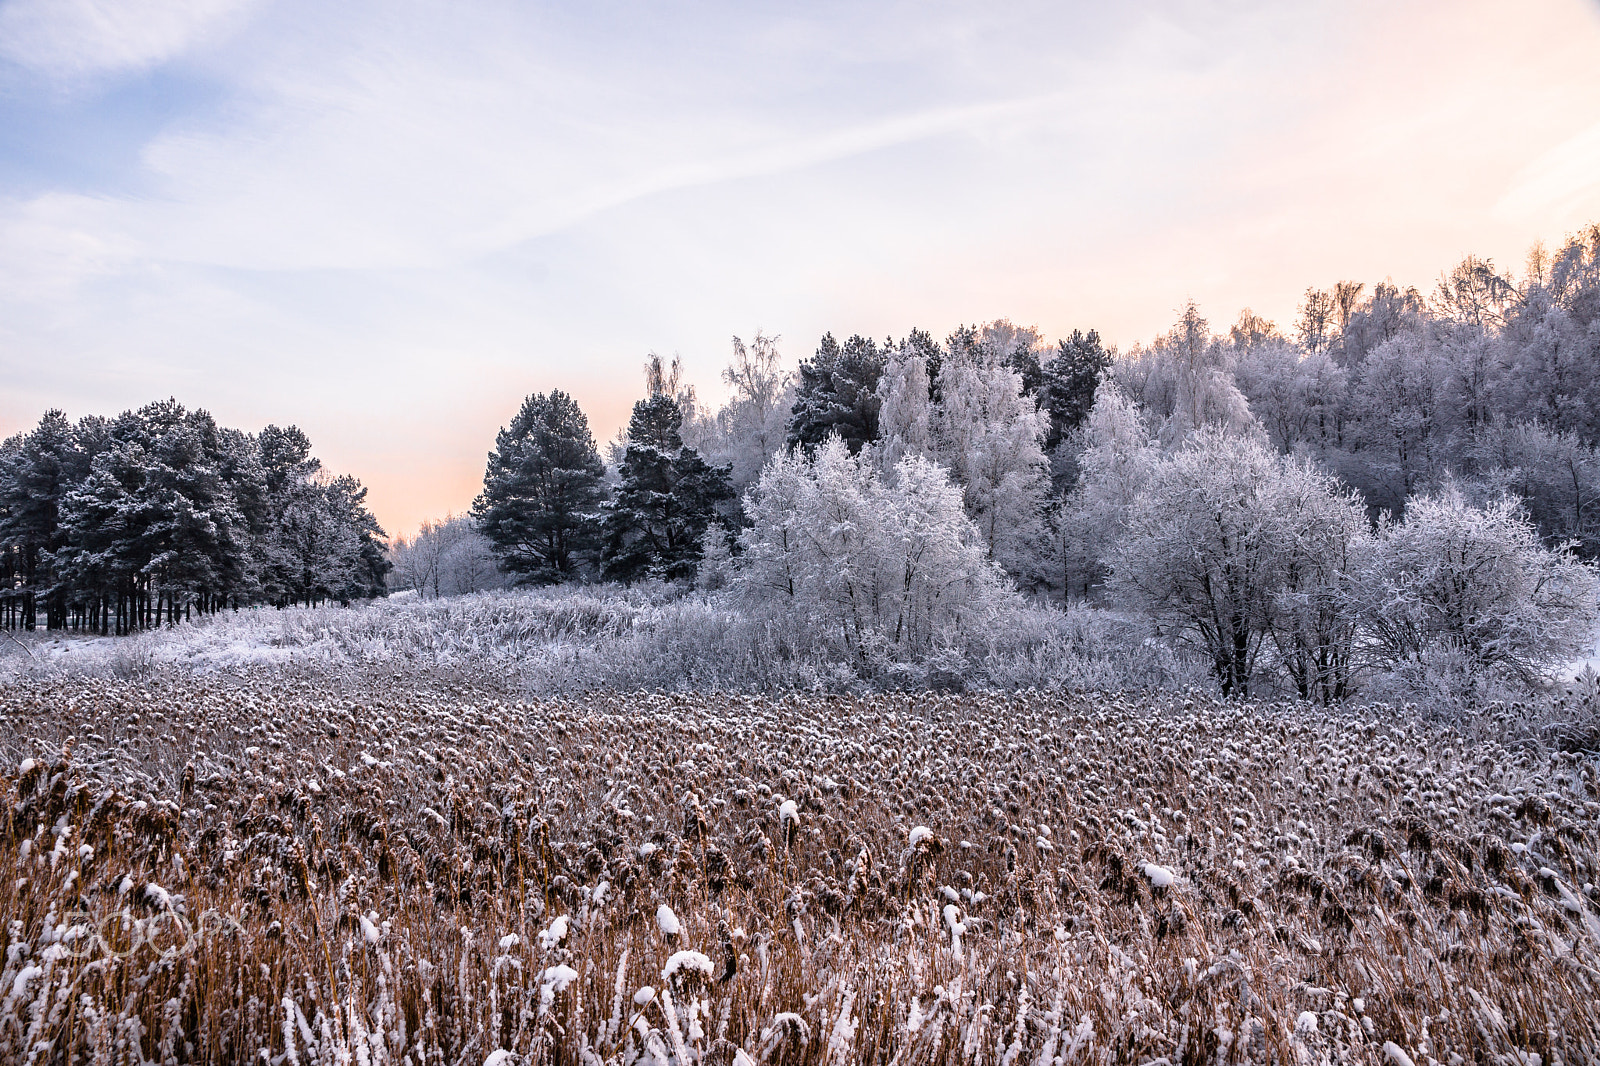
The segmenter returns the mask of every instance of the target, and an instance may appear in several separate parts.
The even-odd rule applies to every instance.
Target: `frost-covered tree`
[[[1101,383],[1084,426],[1084,446],[1077,485],[1052,516],[1053,569],[1057,572],[1064,596],[1076,587],[1085,595],[1106,576],[1108,550],[1123,538],[1133,506],[1162,455],[1148,428],[1144,412],[1112,380]]]
[[[933,425],[936,454],[961,486],[967,511],[982,532],[990,557],[1016,576],[1033,577],[1037,569],[1036,556],[1044,534],[1044,513],[1049,487],[1049,466],[1041,445],[1048,420],[1024,393],[1021,375],[1010,365],[1011,352],[1003,344],[965,343],[959,335],[952,335],[937,381],[938,402]]]
[[[1068,434],[1083,424],[1093,404],[1096,391],[1112,365],[1112,353],[1102,344],[1097,331],[1082,332],[1075,329],[1070,337],[1060,341],[1053,355],[1043,364],[1040,405],[1050,419],[1044,443],[1045,452],[1053,452]]]
[[[1163,632],[1205,653],[1225,694],[1248,696],[1264,649],[1274,644],[1303,694],[1331,700],[1343,695],[1347,688],[1350,641],[1342,569],[1362,525],[1359,505],[1330,478],[1280,456],[1256,437],[1230,435],[1214,428],[1205,430],[1174,454],[1155,465],[1128,512],[1126,533],[1110,554],[1112,588],[1127,604],[1143,609]]]
[[[605,471],[584,413],[568,394],[556,389],[547,394],[536,393],[527,397],[511,423],[497,434],[495,448],[489,455],[483,491],[472,507],[480,532],[489,539],[504,568],[531,584],[555,584],[582,577],[593,564],[600,540]]]
[[[289,603],[306,598],[345,600],[382,594],[387,562],[378,526],[364,502],[365,491],[354,478],[323,478],[303,432],[268,425],[258,436],[220,426],[207,413],[167,400],[110,418],[89,416],[70,424],[59,412],[49,412],[36,430],[0,446],[0,626],[29,627],[42,601],[46,625],[122,633],[247,603]],[[312,515],[332,535],[318,542],[338,556],[317,564],[339,568],[339,580],[309,585],[294,531],[308,526]]]
[[[628,429],[628,439],[616,495],[607,508],[603,524],[602,567],[606,579],[631,582],[652,577],[670,581],[692,579],[701,557],[702,539],[709,524],[722,522],[716,506],[732,497],[727,468],[710,466],[696,450],[684,446],[681,435],[683,412],[675,397],[663,391],[635,404]]]
[[[1357,573],[1370,548],[1371,539],[1362,502],[1348,487],[1304,458],[1280,457],[1263,502],[1264,528],[1273,556],[1273,597],[1267,621],[1277,660],[1301,698],[1330,704],[1344,700],[1354,691],[1359,613],[1355,606]]]
[[[1479,458],[1487,468],[1481,480],[1492,490],[1498,489],[1518,497],[1547,544],[1572,543],[1575,554],[1589,561],[1600,559],[1600,449],[1570,431],[1555,432],[1536,422],[1501,426],[1490,444],[1492,450]]]
[[[413,537],[397,537],[389,552],[394,566],[390,587],[415,590],[419,595],[435,597],[466,594],[504,586],[509,578],[500,569],[493,545],[479,530],[470,515],[448,515],[442,520],[425,521]]]
[[[1138,346],[1113,365],[1112,375],[1123,389],[1149,416],[1164,447],[1170,450],[1179,447],[1191,437],[1213,427],[1229,433],[1249,432],[1254,422],[1247,400],[1240,392],[1231,374],[1229,346],[1210,334],[1208,322],[1190,300],[1171,329],[1148,346]]]
[[[722,373],[722,380],[732,391],[727,401],[715,414],[702,420],[697,447],[710,463],[728,466],[733,490],[739,495],[757,479],[769,458],[786,445],[787,422],[795,397],[792,375],[783,369],[777,339],[758,332],[749,344],[734,336],[732,359]]]
[[[1233,377],[1251,412],[1276,447],[1286,453],[1304,447],[1322,450],[1338,445],[1342,434],[1347,388],[1347,372],[1324,352],[1308,353],[1282,337],[1267,337],[1250,344],[1236,347]]]
[[[1412,494],[1434,488],[1449,466],[1452,428],[1457,414],[1447,406],[1446,383],[1450,374],[1449,354],[1430,329],[1405,332],[1375,349],[1360,366],[1350,392],[1351,425],[1347,434],[1353,461],[1342,466],[1373,507],[1399,512]]]
[[[872,339],[854,335],[841,346],[830,333],[824,336],[814,356],[800,364],[798,385],[788,427],[787,444],[812,450],[833,434],[839,435],[853,455],[879,437],[879,401],[877,389],[886,361],[884,353]]]
[[[65,590],[53,579],[52,554],[63,546],[59,509],[67,488],[85,475],[88,460],[66,415],[57,409],[46,413],[32,432],[17,435],[0,444],[0,626],[11,629],[34,629],[41,600],[45,603],[45,622],[53,628],[61,624],[65,610]]]
[[[800,627],[806,636],[835,643],[846,656],[862,665],[923,657],[942,641],[950,641],[1012,595],[1002,574],[986,560],[980,536],[962,507],[960,493],[942,467],[916,455],[900,459],[892,479],[880,478],[871,460],[851,455],[839,437],[832,437],[809,457],[798,451],[775,456],[745,501],[752,525],[743,532],[735,581],[749,601]]]
[[[1023,394],[1031,398],[1037,398],[1044,381],[1042,363],[1049,355],[1049,349],[1036,327],[1018,325],[1003,317],[981,325],[963,325],[956,328],[946,340],[946,347],[952,354],[959,353],[962,358],[979,359],[1004,365],[1015,371],[1021,380]]]
[[[385,593],[385,578],[391,565],[381,544],[383,532],[364,504],[367,490],[353,477],[320,472],[292,489],[281,514],[276,519],[274,533],[279,557],[287,562],[287,586],[280,591],[277,603],[316,605],[329,602],[345,604]]]
[[[933,344],[930,336],[914,331],[912,336],[890,350],[887,362],[877,388],[880,403],[879,420],[880,437],[873,449],[874,459],[881,473],[890,474],[903,457],[913,455],[931,458],[935,453],[933,434],[934,412],[930,371],[929,349]]]
[[[1600,611],[1596,603],[1596,572],[1563,548],[1547,549],[1517,502],[1503,498],[1476,507],[1452,484],[1438,493],[1410,500],[1404,520],[1386,525],[1366,559],[1357,586],[1361,593],[1362,620],[1375,661],[1390,668],[1421,664],[1436,650],[1458,653],[1475,667],[1502,670],[1525,682],[1543,681],[1554,667],[1580,657],[1592,644]]]

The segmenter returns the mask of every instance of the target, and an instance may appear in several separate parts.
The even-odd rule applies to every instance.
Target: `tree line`
[[[64,629],[121,634],[227,608],[256,604],[288,605],[351,601],[383,594],[388,562],[381,528],[365,504],[366,490],[354,476],[329,474],[311,453],[311,442],[298,428],[270,426],[255,434],[219,426],[211,415],[169,399],[112,417],[88,416],[73,422],[59,410],[48,411],[34,429],[0,442],[0,627]]]
[[[918,329],[897,340],[826,336],[793,375],[785,372],[773,338],[735,339],[726,404],[705,410],[677,364],[651,357],[644,398],[605,462],[576,403],[566,393],[533,394],[498,437],[473,515],[502,564],[522,582],[659,579],[739,586],[755,605],[775,603],[837,629],[852,655],[914,646],[924,654],[996,593],[1093,600],[1145,610],[1163,637],[1203,650],[1226,691],[1245,694],[1264,663],[1309,698],[1342,699],[1362,658],[1399,669],[1449,656],[1526,678],[1585,639],[1594,614],[1592,561],[1600,554],[1600,227],[1590,227],[1552,252],[1535,247],[1520,277],[1473,257],[1441,276],[1430,296],[1386,282],[1310,289],[1287,329],[1246,311],[1220,335],[1190,302],[1167,334],[1117,353],[1088,330],[1050,344],[1033,329],[1003,320],[958,328],[941,341]]]

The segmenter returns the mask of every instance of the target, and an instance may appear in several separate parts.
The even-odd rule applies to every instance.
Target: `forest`
[[[1600,231],[1592,229],[1512,278],[1469,259],[1427,296],[1386,284],[1311,291],[1286,329],[1246,314],[1223,335],[1189,304],[1166,335],[1119,353],[1084,331],[1054,343],[1005,321],[891,340],[827,337],[791,376],[772,337],[734,343],[727,403],[706,410],[675,360],[652,358],[627,432],[601,446],[572,396],[536,391],[495,438],[473,508],[385,544],[355,479],[325,473],[297,429],[239,433],[169,401],[107,420],[51,415],[0,450],[8,626],[0,641],[0,911],[10,919],[0,974],[0,1058],[6,1061],[347,1063],[882,1064],[1577,1063],[1600,1044],[1600,676],[1565,672],[1591,645],[1596,623],[1594,374],[1600,365]]]
[[[219,426],[208,413],[167,400],[110,418],[89,416],[72,423],[61,410],[47,411],[35,429],[0,442],[0,626],[11,630],[41,627],[119,635],[240,606],[344,603],[381,594],[389,563],[381,529],[365,504],[366,490],[355,477],[325,472],[301,430],[270,425],[256,435]]]
[[[1189,302],[1168,333],[1119,353],[1082,330],[1050,345],[1036,330],[1003,320],[955,329],[943,342],[916,328],[898,340],[827,336],[791,375],[771,337],[734,341],[724,405],[702,407],[678,360],[652,356],[629,427],[602,452],[573,398],[559,390],[531,395],[497,438],[474,510],[396,542],[397,581],[429,595],[493,586],[492,556],[513,583],[660,582],[695,586],[757,617],[827,635],[833,656],[869,674],[937,656],[989,625],[1003,603],[1091,604],[1142,615],[1159,639],[1205,662],[1224,693],[1285,690],[1326,703],[1352,696],[1365,676],[1504,680],[1514,689],[1533,688],[1592,646],[1600,515],[1600,227],[1590,227],[1552,251],[1534,247],[1520,276],[1471,256],[1441,276],[1433,292],[1349,281],[1306,292],[1295,322],[1283,328],[1246,310],[1224,333]]]
[[[899,338],[826,337],[791,373],[774,337],[734,338],[721,406],[702,405],[680,359],[651,355],[629,425],[602,447],[574,398],[559,389],[530,394],[496,437],[473,508],[385,544],[355,478],[328,475],[296,428],[240,433],[169,400],[109,419],[47,413],[37,428],[0,444],[0,623],[122,634],[229,607],[346,604],[405,589],[424,598],[516,586],[581,586],[654,599],[699,596],[733,627],[753,627],[767,660],[825,660],[878,688],[979,670],[1021,628],[1061,625],[1083,609],[1117,615],[1117,630],[1200,665],[1225,696],[1288,694],[1326,704],[1377,691],[1535,691],[1593,648],[1600,510],[1600,227],[1589,227],[1552,251],[1536,246],[1519,274],[1472,256],[1441,275],[1432,292],[1351,281],[1306,291],[1295,321],[1281,327],[1246,310],[1223,332],[1190,301],[1164,335],[1117,352],[1090,329],[1055,341],[1003,319],[955,329],[942,340],[916,328]]]

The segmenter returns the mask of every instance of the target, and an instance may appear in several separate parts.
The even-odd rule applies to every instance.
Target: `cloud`
[[[1548,151],[1520,170],[1492,210],[1497,219],[1515,221],[1532,218],[1551,209],[1563,211],[1579,206],[1585,198],[1600,191],[1600,123],[1596,123]]]
[[[53,76],[70,78],[149,67],[177,56],[246,6],[246,0],[14,0],[0,8],[0,55],[23,66]]]

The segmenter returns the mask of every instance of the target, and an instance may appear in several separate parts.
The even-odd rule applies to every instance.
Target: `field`
[[[225,672],[149,671],[132,678],[17,678],[0,688],[0,912],[7,922],[0,988],[0,1061],[111,1063],[809,1063],[1594,1062],[1600,1043],[1600,904],[1595,890],[1600,804],[1595,758],[1529,742],[1510,749],[1382,709],[1341,712],[1233,703],[1185,693],[848,696],[608,695],[521,701],[502,686],[399,665],[330,674],[240,664]]]

